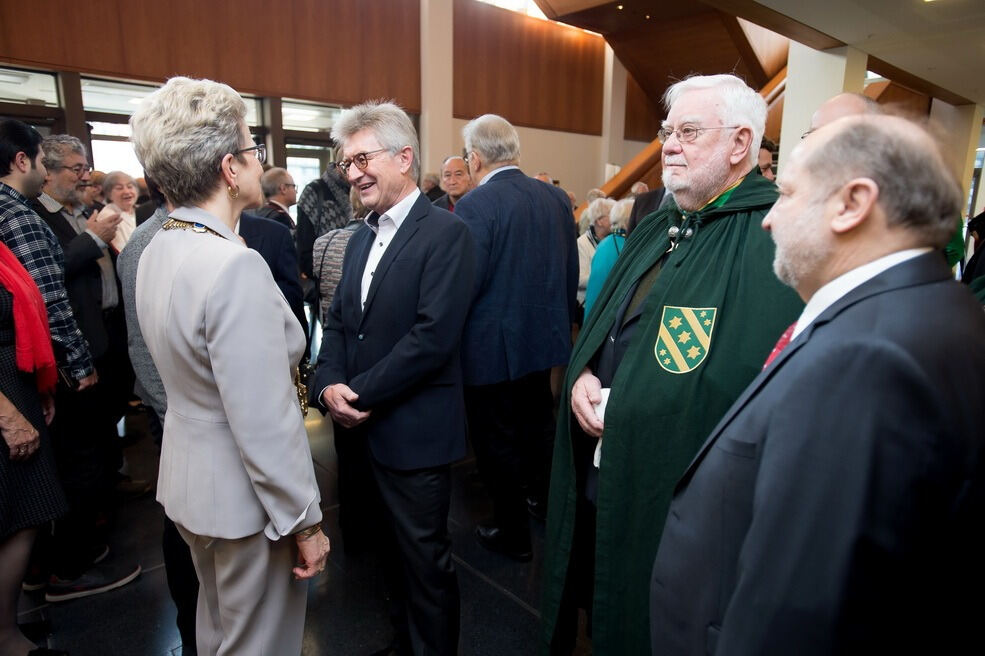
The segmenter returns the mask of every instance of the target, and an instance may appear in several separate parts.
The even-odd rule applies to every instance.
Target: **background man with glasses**
[[[370,102],[344,111],[333,125],[332,136],[340,145],[339,170],[358,191],[362,203],[372,211],[348,243],[340,281],[325,324],[316,374],[310,386],[313,404],[332,415],[338,452],[343,520],[352,511],[380,514],[369,495],[383,499],[379,543],[392,609],[397,654],[457,655],[459,628],[459,593],[447,524],[450,499],[450,464],[465,455],[465,414],[459,345],[472,291],[475,252],[467,226],[450,213],[432,205],[416,186],[420,167],[418,138],[407,115],[395,104]],[[365,495],[346,486],[347,467],[368,460],[376,488]]]
[[[555,653],[570,653],[574,643],[578,606],[591,610],[593,649],[598,656],[649,653],[649,576],[673,487],[711,429],[761,367],[776,339],[803,307],[799,299],[772,275],[773,244],[759,224],[778,196],[774,184],[754,171],[766,118],[766,101],[735,76],[719,75],[690,78],[671,86],[664,97],[668,114],[661,131],[664,185],[674,198],[637,227],[612,271],[577,341],[570,361],[558,427],[548,509],[545,595],[542,603],[543,637]],[[608,390],[607,406],[596,415],[603,388]]]
[[[97,564],[93,562],[105,555],[107,534],[96,526],[98,516],[111,514],[112,498],[123,456],[116,428],[133,388],[133,376],[126,350],[126,329],[113,257],[108,246],[115,234],[121,216],[109,208],[87,218],[82,196],[91,176],[85,146],[71,135],[53,135],[42,141],[43,159],[48,174],[43,194],[31,205],[59,240],[65,259],[65,284],[72,312],[89,346],[99,379],[95,385],[81,392],[62,381],[56,391],[57,412],[52,428],[59,471],[72,511],[55,525],[53,572],[46,591],[47,601],[58,601],[103,592],[133,580],[141,570],[137,563],[112,556]]]

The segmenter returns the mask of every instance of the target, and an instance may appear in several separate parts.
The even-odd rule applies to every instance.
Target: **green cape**
[[[717,422],[756,374],[782,331],[798,317],[804,305],[793,291],[779,282],[772,271],[774,245],[760,223],[778,196],[774,184],[761,176],[749,174],[722,204],[683,214],[673,203],[647,218],[636,228],[610,274],[582,330],[569,363],[554,453],[546,537],[544,594],[542,600],[542,648],[546,651],[554,632],[569,561],[574,528],[576,496],[572,440],[589,440],[572,416],[569,401],[572,384],[606,339],[627,292],[669,247],[668,229],[674,225],[697,230],[670,254],[647,297],[636,333],[615,375],[606,411],[597,504],[595,590],[593,616],[593,649],[596,656],[649,654],[649,586],[651,570],[675,483]]]

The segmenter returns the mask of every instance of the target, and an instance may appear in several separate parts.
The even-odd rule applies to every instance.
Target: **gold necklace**
[[[195,222],[191,222],[179,219],[170,216],[162,225],[162,230],[173,230],[177,229],[184,230],[190,230],[194,232],[203,234],[208,233],[219,237],[224,238],[221,234],[201,223]]]

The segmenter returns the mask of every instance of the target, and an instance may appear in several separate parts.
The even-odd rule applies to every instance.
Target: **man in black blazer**
[[[241,214],[238,234],[242,237],[248,247],[259,252],[269,266],[275,281],[302,327],[307,332],[307,322],[303,307],[303,298],[296,252],[289,229],[279,222],[245,212]]]
[[[985,607],[981,599],[985,466],[985,316],[967,290],[954,281],[939,250],[949,241],[963,199],[932,138],[922,128],[899,117],[857,116],[840,119],[812,133],[795,148],[779,179],[780,199],[762,223],[776,241],[775,272],[808,303],[798,322],[782,336],[765,367],[719,423],[677,485],[654,566],[651,589],[651,633],[653,654],[780,654],[963,653],[980,641],[976,625]]]
[[[474,297],[463,339],[463,362],[470,435],[481,475],[494,501],[493,522],[477,526],[475,536],[481,545],[521,562],[532,558],[528,505],[543,512],[554,429],[550,368],[566,364],[571,352],[571,327],[576,314],[579,267],[574,223],[569,199],[562,189],[527,176],[519,169],[520,145],[515,128],[500,116],[489,114],[473,119],[463,130],[469,170],[478,185],[456,205],[456,213],[471,231],[477,247],[477,272]]]
[[[450,463],[465,456],[465,415],[459,345],[473,287],[474,249],[467,227],[453,215],[432,205],[416,186],[419,169],[419,148],[416,133],[407,115],[394,104],[370,102],[344,111],[333,126],[332,137],[340,144],[342,160],[337,165],[371,213],[350,240],[343,263],[342,276],[325,323],[316,376],[311,385],[313,402],[333,416],[336,445],[365,445],[389,530],[382,550],[395,553],[383,560],[392,603],[397,653],[456,655],[459,631],[459,594],[447,525],[450,496]],[[350,500],[340,489],[344,509]],[[340,472],[347,466],[340,451]]]

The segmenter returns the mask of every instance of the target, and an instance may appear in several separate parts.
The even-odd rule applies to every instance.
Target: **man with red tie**
[[[635,230],[611,271],[578,338],[567,371],[552,468],[545,555],[546,582],[541,607],[545,639],[553,653],[571,653],[579,606],[590,610],[593,651],[599,656],[646,653],[649,648],[648,579],[674,486],[714,425],[759,371],[777,337],[803,308],[797,295],[777,281],[771,269],[774,247],[759,223],[776,200],[776,185],[755,171],[767,111],[764,99],[734,75],[692,77],[670,87],[666,96],[668,114],[661,130],[664,187],[674,196]]]
[[[779,180],[780,198],[762,223],[776,242],[774,273],[806,301],[806,307],[767,365],[719,422],[677,485],[654,566],[651,585],[651,633],[653,654],[780,654],[963,653],[980,640],[976,626],[985,606],[982,600],[985,499],[985,316],[968,290],[954,280],[942,253],[964,199],[933,138],[920,126],[896,116],[857,115],[833,121],[810,134],[794,150]]]

